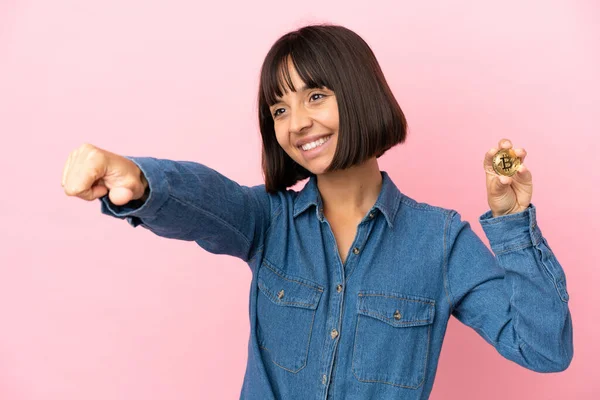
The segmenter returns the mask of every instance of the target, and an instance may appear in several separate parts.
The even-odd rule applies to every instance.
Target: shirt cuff
[[[138,200],[133,200],[126,204],[121,206],[117,206],[110,201],[107,195],[100,198],[101,204],[101,213],[122,219],[127,219],[130,224],[134,227],[142,223],[142,218],[155,216],[158,211],[164,204],[167,200],[170,193],[170,188],[167,180],[166,175],[160,166],[160,160],[148,157],[124,157],[132,161],[138,166],[145,176],[149,186],[149,195],[145,202]]]
[[[531,202],[527,209],[517,213],[493,217],[491,209],[479,217],[479,221],[490,243],[492,249],[496,255],[502,253],[535,245],[542,241],[542,234],[537,224],[536,217],[536,208]]]

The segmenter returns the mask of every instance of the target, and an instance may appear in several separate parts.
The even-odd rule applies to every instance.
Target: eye
[[[279,108],[277,109],[273,112],[273,117],[276,117],[280,115],[281,113],[282,112],[286,110],[282,108]]]
[[[320,93],[315,93],[310,96],[311,101],[312,100],[315,101],[325,97],[325,95]]]

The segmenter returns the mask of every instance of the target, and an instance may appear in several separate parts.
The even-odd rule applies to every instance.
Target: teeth
[[[327,137],[323,138],[322,138],[310,143],[306,144],[300,147],[305,151],[307,151],[319,146],[329,140],[330,136]]]

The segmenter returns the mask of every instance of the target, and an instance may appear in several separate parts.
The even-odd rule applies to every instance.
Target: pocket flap
[[[427,325],[433,322],[435,310],[435,301],[431,299],[416,296],[385,292],[369,291],[361,291],[358,295],[358,313],[367,316],[377,319],[395,327],[406,327],[423,325]]]
[[[280,271],[269,265],[263,263],[258,273],[258,284],[259,290],[267,296],[273,303],[283,306],[290,306],[316,310],[323,289],[319,286],[313,283],[297,277],[292,277]]]

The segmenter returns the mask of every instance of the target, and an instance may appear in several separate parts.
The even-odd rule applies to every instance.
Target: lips
[[[330,145],[332,135],[328,135],[324,136],[320,136],[321,140],[325,142],[321,144],[308,150],[303,150],[301,146],[298,148],[301,156],[305,162],[309,162],[316,159],[326,152]],[[322,139],[324,137],[327,139]]]
[[[302,149],[300,148],[304,145],[315,141],[332,135],[333,134],[326,134],[322,135],[318,135],[312,136],[298,140],[296,144],[296,147]]]

